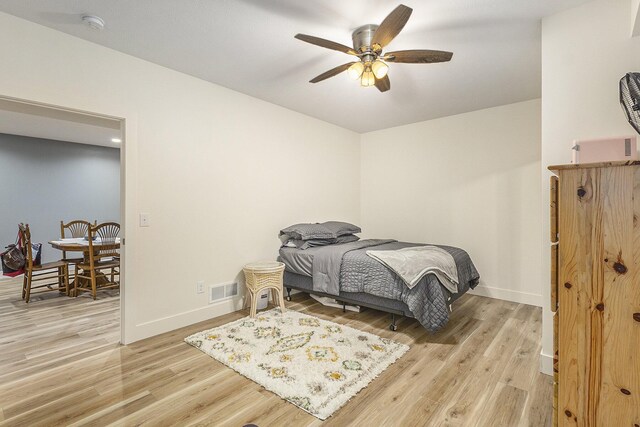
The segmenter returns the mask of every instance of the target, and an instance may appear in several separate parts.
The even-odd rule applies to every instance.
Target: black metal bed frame
[[[291,301],[291,290],[294,289],[303,292],[333,299],[343,304],[343,312],[346,312],[346,305],[357,305],[388,313],[391,315],[391,322],[388,328],[393,331],[397,331],[396,315],[397,316],[413,318],[410,314],[405,313],[404,311],[398,310],[367,302],[364,302],[360,300],[339,295],[338,296],[316,291],[312,291],[306,288],[289,284],[285,284],[287,295],[286,297],[287,301]]]

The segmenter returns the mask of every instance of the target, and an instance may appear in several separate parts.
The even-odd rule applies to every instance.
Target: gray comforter
[[[438,246],[452,255],[456,263],[459,281],[458,294],[452,294],[441,284],[435,275],[429,273],[411,290],[395,273],[376,260],[366,255],[366,251],[370,248],[377,250],[392,250],[421,245],[390,240],[363,240],[356,242],[319,248],[313,255],[313,276],[314,290],[337,296],[341,292],[362,292],[385,298],[402,301],[407,305],[416,319],[429,331],[435,331],[443,327],[449,321],[449,305],[452,300],[477,285],[479,279],[479,275],[468,254],[462,249],[446,246]]]
[[[333,295],[338,295],[340,291],[340,275],[344,256],[351,251],[397,242],[392,240],[368,239],[349,243],[337,245],[329,245],[321,247],[317,249],[313,258],[312,273],[314,290]]]

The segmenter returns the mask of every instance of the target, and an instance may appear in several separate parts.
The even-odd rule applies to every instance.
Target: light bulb
[[[363,72],[361,80],[361,86],[365,87],[369,87],[374,85],[375,83],[375,77],[373,73],[370,69],[367,69],[367,70]]]
[[[386,76],[388,72],[388,68],[389,68],[387,64],[380,60],[377,60],[373,63],[371,68],[376,78],[380,79],[385,77]]]
[[[355,80],[361,77],[362,74],[364,70],[364,65],[360,62],[356,62],[348,68],[347,72],[350,78],[351,78]]]

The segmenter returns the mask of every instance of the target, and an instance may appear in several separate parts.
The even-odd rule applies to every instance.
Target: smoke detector
[[[97,16],[93,15],[83,15],[82,18],[83,23],[95,30],[96,30],[100,31],[104,29],[105,25],[105,23],[103,19]]]

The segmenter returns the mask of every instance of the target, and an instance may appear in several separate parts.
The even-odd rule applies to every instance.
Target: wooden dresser
[[[640,160],[591,164],[552,166],[548,168],[557,175],[551,178],[551,226],[552,260],[551,308],[554,313],[554,424],[565,426],[640,427]]]

